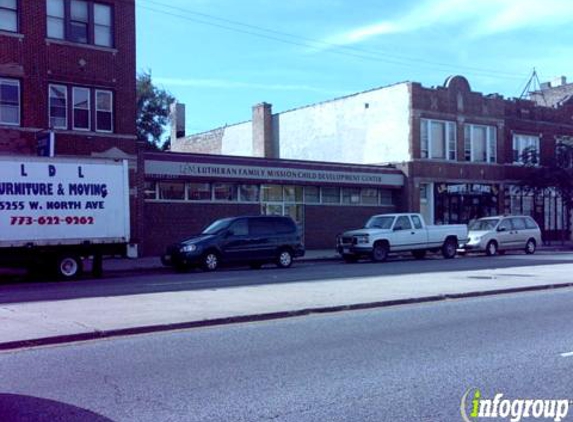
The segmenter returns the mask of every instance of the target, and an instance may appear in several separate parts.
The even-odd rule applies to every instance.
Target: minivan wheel
[[[457,241],[451,238],[446,240],[442,247],[442,254],[445,259],[451,259],[455,257],[457,250]]]
[[[387,244],[383,242],[380,242],[375,244],[372,253],[372,260],[375,262],[383,262],[387,259],[388,255],[388,249],[389,249]]]
[[[498,246],[496,242],[492,240],[492,241],[489,242],[486,247],[486,255],[489,256],[495,256],[498,252]]]
[[[81,258],[77,256],[73,255],[61,255],[57,260],[57,265],[56,269],[58,278],[65,280],[71,280],[77,278],[82,273],[83,269]]]
[[[525,249],[525,253],[528,254],[534,254],[536,251],[536,243],[534,239],[529,239],[526,244]]]
[[[202,266],[205,271],[215,271],[219,266],[219,257],[217,253],[215,252],[207,252],[203,257],[202,262]]]
[[[291,266],[293,262],[293,258],[292,254],[289,250],[285,249],[284,249],[279,252],[279,254],[277,258],[277,266],[281,268],[287,268]]]

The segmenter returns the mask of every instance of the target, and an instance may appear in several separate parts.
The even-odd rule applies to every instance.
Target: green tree
[[[138,139],[147,142],[156,149],[161,149],[163,143],[162,137],[170,120],[170,106],[175,102],[175,98],[169,93],[163,89],[159,88],[152,83],[151,71],[143,71],[137,74],[137,117],[136,122]]]

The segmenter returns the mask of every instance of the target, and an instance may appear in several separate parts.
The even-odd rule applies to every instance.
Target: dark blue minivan
[[[224,218],[217,220],[204,229],[202,233],[170,246],[162,257],[163,264],[181,271],[193,267],[198,266],[207,271],[214,271],[221,265],[249,265],[253,268],[259,268],[266,263],[274,263],[281,268],[287,268],[291,266],[294,258],[304,256],[305,251],[299,231],[295,223],[290,217],[276,216],[243,216],[239,217]]]

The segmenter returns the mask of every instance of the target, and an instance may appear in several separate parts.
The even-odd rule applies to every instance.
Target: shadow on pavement
[[[67,404],[59,402],[36,397],[11,394],[0,394],[0,420],[7,422],[113,422],[112,420],[88,410]]]

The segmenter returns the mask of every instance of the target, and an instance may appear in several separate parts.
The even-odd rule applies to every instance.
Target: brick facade
[[[47,37],[47,24],[46,1],[42,0],[19,1],[18,19],[20,24],[17,33],[0,31],[0,77],[20,81],[20,123],[19,127],[0,125],[0,154],[36,154],[36,133],[50,129],[48,90],[49,84],[57,84],[69,87],[82,87],[91,89],[91,126],[89,131],[73,131],[71,123],[71,95],[68,95],[68,130],[56,130],[56,155],[89,155],[94,152],[101,152],[116,147],[129,154],[134,154],[136,150],[135,137],[135,47],[135,0],[97,0],[98,4],[110,5],[112,12],[113,47],[101,47],[89,44],[82,44]],[[113,133],[95,132],[95,104],[94,93],[96,89],[113,92]]]

